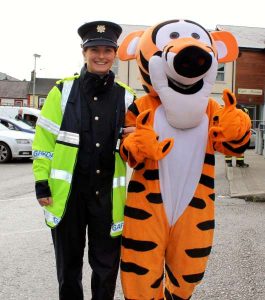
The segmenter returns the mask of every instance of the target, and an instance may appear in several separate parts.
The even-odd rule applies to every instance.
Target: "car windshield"
[[[13,119],[12,120],[8,120],[19,127],[23,128],[24,129],[28,129],[32,130],[33,128],[29,125],[22,121]]]

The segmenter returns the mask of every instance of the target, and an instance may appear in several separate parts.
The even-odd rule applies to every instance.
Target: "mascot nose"
[[[204,74],[208,71],[211,66],[212,62],[212,58],[210,54],[204,50],[199,47],[195,46],[190,46],[183,49],[175,56],[174,61],[174,68],[177,73],[183,77],[192,78],[200,76]]]

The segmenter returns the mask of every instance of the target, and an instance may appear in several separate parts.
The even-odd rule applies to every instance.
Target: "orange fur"
[[[125,219],[122,246],[121,277],[125,299],[143,300],[152,299],[190,299],[194,289],[203,277],[212,246],[214,229],[214,152],[218,151],[227,155],[238,155],[246,149],[250,135],[250,118],[235,108],[236,102],[235,96],[229,90],[225,90],[223,96],[225,104],[223,108],[212,99],[208,99],[202,91],[210,91],[209,85],[213,83],[216,75],[215,70],[218,58],[223,62],[236,59],[238,50],[234,37],[228,33],[208,33],[198,24],[188,21],[173,20],[159,24],[135,35],[131,34],[120,47],[118,55],[124,59],[136,58],[142,75],[142,81],[148,94],[138,99],[129,107],[126,117],[126,126],[136,126],[135,132],[124,139],[119,152],[134,170],[128,188],[128,194],[125,210]],[[227,49],[219,48],[215,40],[223,43]],[[182,26],[186,26],[186,30],[182,30]],[[200,102],[205,103],[201,107]],[[201,113],[197,114],[197,108]],[[201,78],[207,82],[208,86]]]

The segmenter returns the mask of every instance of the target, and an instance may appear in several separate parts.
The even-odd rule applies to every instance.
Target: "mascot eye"
[[[181,35],[177,32],[173,32],[170,34],[170,38],[172,39],[176,39]]]
[[[191,36],[195,39],[200,39],[200,35],[197,33],[192,33]]]

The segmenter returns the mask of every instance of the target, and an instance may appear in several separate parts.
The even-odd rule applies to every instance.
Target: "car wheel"
[[[12,157],[10,147],[9,149],[8,145],[2,142],[0,142],[0,163],[3,163],[8,162],[11,158]]]

